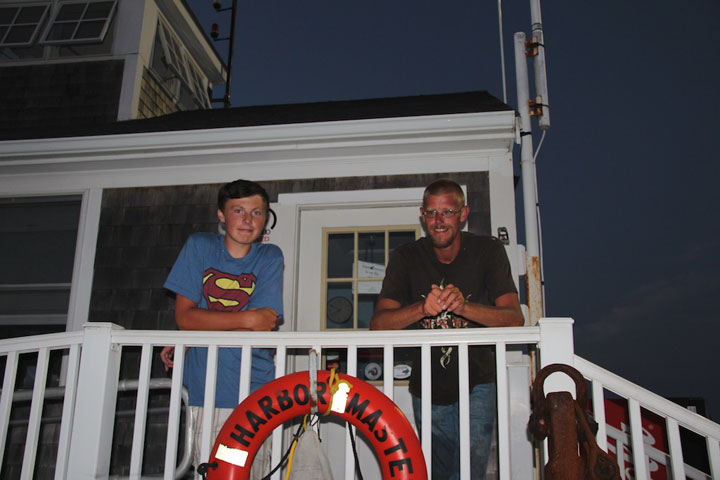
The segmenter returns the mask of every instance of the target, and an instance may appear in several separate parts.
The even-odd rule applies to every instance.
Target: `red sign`
[[[629,423],[629,414],[626,399],[605,399],[605,411],[608,441],[608,453],[616,459],[618,450],[617,446],[619,442],[623,461],[621,467],[623,480],[631,480],[635,478],[634,474]],[[641,410],[642,414],[641,420],[643,440],[645,447],[646,468],[652,480],[668,480],[666,464],[668,457],[668,450],[665,426],[665,422],[663,418],[646,410]]]

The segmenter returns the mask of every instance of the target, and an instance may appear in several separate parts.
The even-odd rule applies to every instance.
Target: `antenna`
[[[534,62],[535,88],[536,93],[535,106],[536,107],[535,114],[538,118],[539,122],[539,127],[544,130],[550,128],[550,113],[546,69],[544,36],[540,6],[540,0],[530,0],[531,14],[531,21],[532,39],[528,46],[529,56],[534,56]]]
[[[222,0],[213,0],[213,6],[217,12],[231,11],[230,15],[231,19],[230,24],[230,36],[219,38],[220,31],[218,23],[212,23],[210,34],[214,41],[229,41],[229,47],[227,65],[227,72],[225,86],[225,95],[221,98],[213,98],[212,101],[215,102],[222,101],[225,109],[231,105],[230,100],[230,95],[232,75],[233,52],[235,31],[236,16],[237,0],[232,0],[232,6],[223,8],[222,5]]]
[[[506,74],[505,62],[504,43],[503,25],[502,14],[502,0],[498,0],[498,23],[499,31],[500,47],[501,69],[502,80],[503,94],[503,102],[507,104],[507,97]]]
[[[517,97],[521,123],[521,164],[525,229],[525,239],[527,256],[526,261],[526,269],[527,299],[529,311],[529,325],[535,326],[542,315],[543,310],[542,283],[540,265],[540,241],[539,234],[535,163],[533,153],[532,129],[531,124],[531,110],[529,96],[529,86],[526,51],[526,36],[524,32],[516,32],[514,37]]]
[[[525,32],[517,32],[514,36],[517,96],[520,118],[520,135],[522,176],[525,229],[528,305],[530,313],[530,325],[535,325],[545,311],[541,233],[540,228],[540,210],[537,189],[536,158],[537,154],[533,155],[531,116],[536,116],[543,133],[538,149],[543,143],[547,130],[550,126],[550,114],[546,72],[545,68],[544,41],[540,11],[540,0],[531,0],[532,40],[527,42]],[[534,100],[530,100],[527,61],[528,57],[533,57],[536,96]]]

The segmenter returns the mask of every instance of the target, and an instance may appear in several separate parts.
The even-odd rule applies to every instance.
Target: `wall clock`
[[[353,317],[353,305],[351,301],[345,297],[341,296],[335,296],[328,301],[327,306],[327,319],[336,324],[343,324]]]

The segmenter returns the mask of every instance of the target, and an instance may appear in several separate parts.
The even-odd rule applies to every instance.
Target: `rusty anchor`
[[[549,460],[544,468],[545,480],[621,480],[619,468],[611,456],[598,447],[595,438],[597,424],[588,410],[587,391],[585,380],[577,370],[570,366],[562,364],[553,364],[545,367],[540,371],[533,385],[533,412],[530,417],[528,428],[536,440],[541,441],[548,438]],[[543,390],[545,379],[551,374],[557,372],[565,373],[575,382],[577,397],[575,401],[569,392],[554,392],[545,396]]]

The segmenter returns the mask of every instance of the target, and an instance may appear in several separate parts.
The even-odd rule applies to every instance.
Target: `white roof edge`
[[[514,111],[404,117],[290,124],[205,129],[197,130],[151,132],[63,138],[12,140],[0,142],[0,166],[26,159],[50,156],[55,159],[66,156],[127,153],[134,151],[192,149],[242,147],[246,145],[261,142],[265,144],[279,142],[326,142],[342,139],[359,141],[365,138],[385,138],[403,136],[467,134],[514,138]]]

